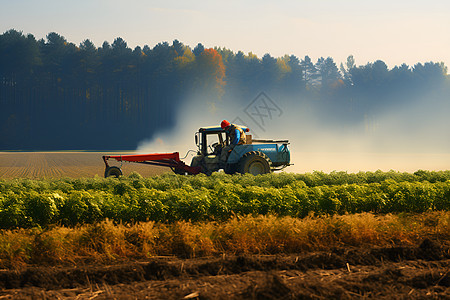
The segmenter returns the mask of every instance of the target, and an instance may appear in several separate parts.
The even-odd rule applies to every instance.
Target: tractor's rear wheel
[[[112,167],[107,167],[105,170],[105,175],[104,173],[105,178],[110,177],[115,177],[117,178],[123,175],[123,174],[120,168],[116,166],[110,166]]]
[[[271,162],[269,158],[263,153],[259,151],[254,151],[246,153],[239,162],[238,167],[238,171],[242,174],[249,173],[255,175],[266,174],[271,172]]]

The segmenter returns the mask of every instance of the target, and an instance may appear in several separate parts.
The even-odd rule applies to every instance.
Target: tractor
[[[193,158],[190,166],[186,165],[180,158],[178,152],[149,154],[102,156],[105,163],[105,177],[113,176],[117,177],[123,174],[120,167],[108,165],[108,159],[114,159],[120,162],[132,162],[152,165],[169,167],[177,174],[189,174],[193,175],[201,173],[209,175],[216,171],[223,170],[226,174],[242,173],[240,174],[249,173],[255,175],[264,174],[283,169],[290,165],[290,152],[288,148],[289,140],[274,140],[252,139],[252,135],[246,134],[246,144],[236,145],[230,149],[230,138],[228,132],[220,127],[214,126],[200,128],[195,135],[195,141],[197,148],[196,154]],[[244,132],[249,132],[249,128],[240,125]],[[227,154],[222,152],[227,150]]]
[[[220,127],[201,127],[195,135],[195,139],[198,150],[197,155],[193,157],[191,164],[194,167],[200,166],[203,173],[208,174],[223,169],[226,174],[242,173],[250,173],[254,175],[269,173],[275,170],[280,170],[290,165],[290,153],[288,147],[289,142],[286,140],[264,140],[252,139],[252,135],[247,135],[247,144],[237,145],[225,155],[222,154],[222,150],[226,150],[230,142],[229,133]],[[244,132],[249,132],[248,128],[244,126],[240,126]],[[226,160],[220,160],[225,157]]]

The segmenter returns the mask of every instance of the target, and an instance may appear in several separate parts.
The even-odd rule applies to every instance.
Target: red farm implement
[[[150,165],[168,167],[172,169],[175,173],[180,174],[189,174],[194,175],[200,173],[201,167],[192,167],[185,164],[180,158],[178,152],[171,153],[142,154],[134,155],[112,155],[102,156],[105,164],[105,177],[113,176],[118,177],[122,175],[121,168],[116,166],[111,166],[107,163],[109,159],[114,159],[122,164],[124,162],[130,162]]]

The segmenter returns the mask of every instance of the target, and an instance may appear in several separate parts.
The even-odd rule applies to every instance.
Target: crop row
[[[159,176],[148,177],[144,178],[137,173],[132,173],[130,176],[121,178],[124,181],[132,181],[133,185],[149,188],[153,188],[163,191],[187,185],[197,188],[203,187],[209,189],[214,189],[217,184],[224,183],[228,183],[240,185],[244,187],[252,186],[280,188],[302,182],[309,187],[328,185],[359,184],[372,183],[381,183],[389,179],[396,182],[428,182],[433,183],[450,181],[450,171],[426,171],[420,170],[414,173],[403,173],[394,171],[384,172],[380,171],[372,172],[361,172],[357,173],[337,172],[326,173],[317,171],[303,174],[287,173],[268,174],[261,176],[230,176],[223,173],[215,173],[211,176],[197,175],[199,176],[177,176],[173,174],[166,174]],[[99,177],[90,178],[86,177],[84,178],[46,179],[41,180],[25,179],[0,179],[0,193],[8,191],[29,191],[33,190],[39,192],[59,190],[65,192],[73,190],[92,190],[90,189],[109,191],[116,188],[116,181],[105,180]]]
[[[194,176],[166,175],[144,178],[135,173],[127,177],[105,179],[101,178],[66,179],[56,180],[37,180],[21,179],[0,181],[0,227],[5,228],[43,226],[51,224],[72,225],[95,222],[107,219],[124,222],[151,221],[173,222],[181,220],[192,221],[225,220],[235,215],[264,215],[271,214],[281,216],[304,217],[312,213],[317,215],[367,212],[382,213],[407,212],[424,212],[432,210],[450,210],[450,182],[447,178],[448,172],[427,172],[423,171],[423,175],[391,172],[366,173],[350,174],[337,172],[328,174],[318,172],[307,174],[271,174],[262,176],[218,174],[208,177],[202,175]],[[431,177],[441,180],[427,181]],[[324,181],[328,184],[317,184]]]

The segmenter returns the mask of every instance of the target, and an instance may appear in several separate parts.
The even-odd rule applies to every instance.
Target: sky
[[[38,39],[45,38],[48,33],[56,32],[77,45],[89,38],[99,48],[105,40],[111,43],[118,37],[123,38],[131,48],[147,45],[153,47],[158,43],[167,41],[171,44],[175,39],[193,48],[200,42],[206,47],[224,47],[235,51],[252,52],[260,57],[267,53],[275,57],[294,55],[302,59],[307,54],[314,62],[320,57],[331,57],[338,63],[345,62],[348,55],[353,55],[358,66],[381,59],[391,68],[405,63],[411,66],[419,62],[443,62],[450,67],[450,1],[446,0],[304,0],[293,1],[237,0],[222,1],[202,0],[195,1],[109,0],[0,0],[0,33],[13,29],[32,34]]]

